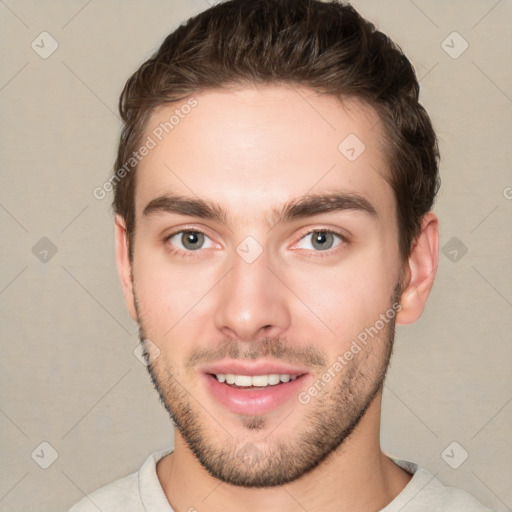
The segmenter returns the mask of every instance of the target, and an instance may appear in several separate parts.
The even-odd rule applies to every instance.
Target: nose
[[[291,319],[289,306],[290,302],[290,292],[278,277],[279,273],[274,269],[269,269],[269,259],[264,251],[255,261],[247,262],[238,253],[234,254],[231,270],[220,283],[217,290],[218,294],[214,319],[217,329],[221,330],[224,336],[242,341],[255,341],[265,337],[275,337],[280,336],[289,328]]]

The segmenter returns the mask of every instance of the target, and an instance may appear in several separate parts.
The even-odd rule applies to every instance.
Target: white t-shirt
[[[139,471],[116,481],[100,489],[85,497],[81,501],[71,508],[69,512],[130,512],[173,512],[161,486],[156,471],[156,464],[163,457],[173,450],[168,449],[156,452],[149,456]],[[379,512],[492,512],[465,491],[442,485],[430,472],[410,462],[392,459],[399,465],[413,476],[407,485],[395,499]]]

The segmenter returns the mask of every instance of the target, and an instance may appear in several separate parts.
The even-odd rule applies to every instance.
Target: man
[[[397,47],[349,6],[312,0],[232,0],[207,9],[168,36],[158,51],[126,83],[119,106],[124,123],[112,183],[115,189],[117,262],[127,308],[139,325],[151,378],[176,427],[174,449],[152,454],[139,471],[86,497],[71,511],[299,511],[486,511],[466,492],[444,487],[433,475],[411,463],[393,460],[382,452],[379,442],[380,409],[383,383],[392,350],[395,324],[412,323],[421,315],[433,283],[438,259],[438,220],[431,210],[438,187],[438,147],[430,120],[418,101],[419,88],[412,66]]]

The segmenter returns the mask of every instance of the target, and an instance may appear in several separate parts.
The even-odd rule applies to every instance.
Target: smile
[[[298,396],[303,387],[314,377],[308,372],[306,367],[291,366],[280,362],[272,361],[224,360],[201,368],[202,378],[207,391],[215,404],[223,409],[238,414],[251,416],[269,413],[281,407],[297,407]]]
[[[261,387],[274,386],[281,383],[286,383],[296,379],[298,375],[280,374],[268,374],[249,376],[251,375],[245,375],[225,374],[219,373],[221,374],[215,374],[216,379],[221,383],[225,383],[229,385],[233,385],[237,387]]]

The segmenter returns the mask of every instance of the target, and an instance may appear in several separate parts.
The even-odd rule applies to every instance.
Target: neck
[[[239,487],[224,483],[211,476],[200,464],[176,430],[175,437],[175,447],[173,453],[163,458],[157,465],[157,473],[164,492],[175,512],[183,512],[191,510],[214,512],[220,511],[229,512],[242,509],[249,512],[257,511],[302,512],[306,510],[315,510],[345,512],[379,511],[394,499],[407,484],[411,477],[382,453],[379,442],[380,420],[380,392],[375,398],[355,430],[344,443],[316,468],[294,481],[282,486],[256,489]]]

